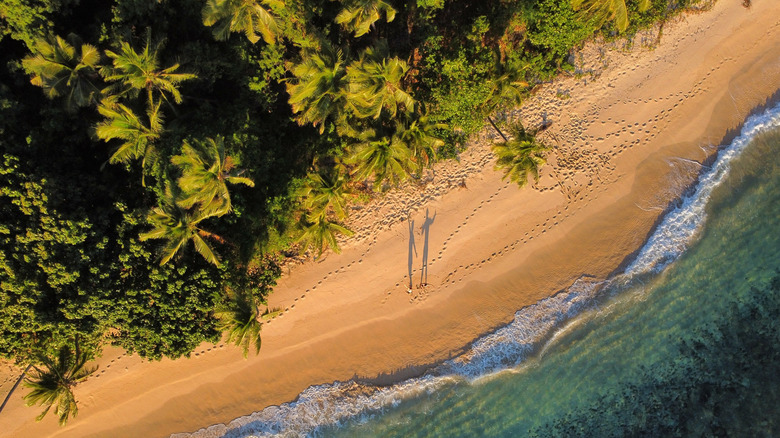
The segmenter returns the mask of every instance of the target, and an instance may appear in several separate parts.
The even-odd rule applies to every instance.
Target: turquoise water
[[[689,436],[780,436],[780,279],[780,148],[780,105],[746,121],[743,133],[721,151],[710,168],[703,169],[698,185],[662,221],[634,262],[620,275],[604,283],[578,282],[567,291],[517,312],[514,322],[475,343],[468,354],[442,365],[425,376],[381,388],[346,382],[309,388],[294,402],[271,407],[229,423],[202,430],[192,435],[230,437],[312,435],[346,437]]]

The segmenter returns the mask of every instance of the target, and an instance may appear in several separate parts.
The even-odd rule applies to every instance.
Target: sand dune
[[[285,311],[264,326],[261,355],[243,360],[238,349],[221,344],[201,346],[190,359],[149,363],[115,348],[105,351],[98,374],[76,389],[81,413],[66,427],[59,429],[53,416],[35,424],[36,409],[23,407],[20,389],[0,416],[0,436],[124,437],[165,436],[227,422],[270,405],[291,401],[308,386],[357,378],[381,384],[422,373],[429,366],[461,353],[471,341],[509,322],[517,310],[564,289],[583,276],[601,280],[619,268],[642,244],[663,211],[696,177],[700,167],[737,130],[748,113],[767,103],[780,88],[780,1],[756,0],[748,11],[735,1],[721,1],[709,12],[687,16],[665,26],[660,44],[647,48],[644,41],[657,41],[657,31],[639,35],[632,43],[590,44],[577,57],[577,74],[545,86],[510,118],[520,117],[530,129],[550,120],[553,124],[540,137],[555,148],[537,186],[520,190],[495,171],[490,145],[498,135],[487,128],[457,162],[442,163],[419,183],[406,185],[351,213],[351,226],[357,234],[343,243],[343,253],[293,266],[285,272],[269,303]],[[5,378],[1,389],[8,389],[12,378]],[[427,259],[427,280],[422,270]]]

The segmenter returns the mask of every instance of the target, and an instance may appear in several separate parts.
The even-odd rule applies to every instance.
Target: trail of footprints
[[[461,283],[466,274],[501,256],[505,255],[549,230],[591,201],[599,197],[592,194],[596,188],[595,181],[602,182],[602,171],[605,178],[615,170],[610,160],[630,148],[647,143],[654,138],[668,126],[670,113],[685,100],[707,90],[704,83],[722,64],[733,59],[727,56],[700,80],[693,85],[688,93],[679,92],[651,99],[625,99],[602,108],[594,104],[584,119],[570,114],[570,123],[559,128],[558,135],[564,138],[563,144],[558,142],[557,172],[566,184],[560,183],[566,188],[565,193],[569,200],[564,208],[544,222],[535,225],[521,237],[509,243],[481,261],[459,266],[445,276],[442,285]],[[469,149],[471,159],[456,166],[442,166],[437,175],[439,181],[421,188],[415,188],[409,183],[400,189],[391,191],[381,199],[373,202],[367,207],[353,214],[355,222],[370,223],[357,228],[350,242],[364,242],[367,238],[371,239],[365,250],[358,259],[349,262],[330,272],[309,288],[290,305],[276,316],[280,318],[295,307],[295,303],[303,299],[331,276],[344,272],[356,264],[360,264],[376,243],[378,233],[406,218],[403,214],[416,212],[428,202],[441,196],[458,187],[458,182],[465,181],[468,176],[478,173],[494,159],[489,147],[485,147],[485,137],[496,134],[482,132],[481,141]],[[629,106],[651,102],[667,101],[671,104],[650,120],[625,124],[627,119],[615,120],[599,120],[598,114],[617,105]],[[442,259],[451,241],[480,209],[511,184],[507,182],[487,199],[482,201],[445,240],[442,247],[427,265],[432,266]],[[593,145],[627,134],[637,138],[612,145],[608,153],[599,152]],[[616,129],[608,131],[602,138],[584,134],[593,123],[614,124]],[[410,302],[424,300],[429,294],[430,286],[420,289],[410,298]],[[557,98],[550,109],[554,112],[561,114],[565,105]],[[406,274],[394,285],[405,289],[410,277]],[[541,192],[560,189],[557,182],[549,186],[535,188]],[[389,209],[379,222],[363,220],[372,215],[376,216]],[[587,185],[578,183],[573,176],[585,173]],[[402,198],[408,207],[402,213],[396,210]],[[423,192],[418,196],[408,197],[407,190],[417,190]],[[509,114],[514,117],[520,117],[521,108]],[[537,108],[534,114],[547,114]],[[412,275],[419,273],[421,268],[412,270]],[[625,70],[617,75],[626,75]],[[273,319],[264,322],[270,325]],[[551,103],[548,98],[544,103]]]

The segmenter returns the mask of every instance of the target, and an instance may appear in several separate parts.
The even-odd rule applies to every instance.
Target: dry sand
[[[665,208],[695,179],[699,163],[710,158],[720,144],[734,135],[747,114],[766,104],[780,88],[780,1],[755,0],[749,11],[733,0],[720,2],[709,12],[688,16],[666,26],[661,43],[650,50],[641,41],[657,39],[653,32],[638,37],[630,48],[622,43],[588,46],[577,59],[580,74],[545,86],[520,112],[527,127],[540,126],[544,117],[554,123],[541,137],[556,147],[537,187],[522,190],[501,180],[488,145],[496,135],[488,130],[462,155],[460,163],[445,163],[421,186],[406,185],[351,215],[356,236],[343,244],[344,252],[289,268],[282,278],[269,303],[286,311],[263,327],[263,348],[259,356],[243,360],[236,347],[204,345],[188,359],[150,363],[112,348],[105,350],[97,375],[75,389],[80,405],[79,417],[63,428],[57,427],[53,414],[36,424],[37,408],[23,407],[24,388],[16,392],[0,417],[0,437],[153,437],[193,431],[294,399],[307,386],[357,378],[381,384],[422,373],[427,367],[465,351],[471,341],[511,321],[515,311],[562,290],[584,275],[603,280],[639,249]],[[411,222],[416,254],[412,253],[413,293],[407,294]],[[428,285],[418,289],[425,246],[428,250]],[[1,387],[3,396],[14,382],[6,369]],[[422,229],[427,212],[433,219],[426,236]]]

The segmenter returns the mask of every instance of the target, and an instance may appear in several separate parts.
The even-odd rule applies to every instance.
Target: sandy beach
[[[720,1],[708,12],[687,15],[665,25],[658,43],[658,29],[638,35],[631,45],[625,41],[589,44],[576,57],[577,72],[543,87],[516,113],[529,129],[553,122],[539,137],[553,148],[538,184],[524,189],[501,179],[489,146],[499,135],[487,127],[456,162],[441,163],[418,184],[406,184],[371,203],[352,209],[350,224],[356,235],[342,243],[343,254],[328,253],[318,260],[287,267],[268,303],[284,312],[264,324],[262,352],[244,361],[238,348],[228,345],[201,345],[188,360],[149,362],[115,348],[105,349],[96,374],[75,389],[80,415],[61,429],[52,414],[39,423],[33,420],[40,410],[23,405],[24,388],[18,388],[0,416],[0,437],[165,437],[221,424],[270,406],[292,401],[309,386],[353,379],[382,385],[420,374],[433,365],[463,353],[473,341],[510,322],[516,311],[565,289],[580,278],[600,280],[619,270],[640,248],[664,211],[695,179],[702,165],[737,132],[745,117],[775,99],[780,88],[780,1],[754,0],[749,10],[736,1]],[[0,395],[6,395],[21,371],[6,364],[0,370]]]

